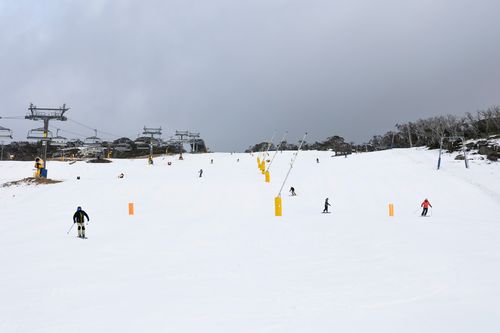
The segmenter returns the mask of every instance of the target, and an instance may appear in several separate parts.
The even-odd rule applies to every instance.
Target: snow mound
[[[43,178],[28,177],[23,179],[15,181],[10,181],[0,185],[0,187],[20,186],[27,185],[27,186],[34,185],[38,185],[55,184],[59,183],[62,181]]]

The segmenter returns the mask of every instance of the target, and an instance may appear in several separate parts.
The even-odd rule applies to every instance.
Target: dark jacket
[[[73,219],[74,223],[83,223],[84,221],[84,217],[88,218],[87,219],[87,221],[89,221],[89,217],[85,211],[81,210],[80,211],[76,211],[74,215],[73,214]]]

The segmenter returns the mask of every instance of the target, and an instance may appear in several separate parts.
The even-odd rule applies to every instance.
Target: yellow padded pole
[[[280,196],[276,197],[275,198],[275,216],[282,216],[282,201]]]

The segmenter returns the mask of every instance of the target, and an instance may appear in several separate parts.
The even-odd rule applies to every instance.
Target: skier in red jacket
[[[426,216],[428,211],[429,206],[430,207],[432,208],[432,205],[430,203],[427,198],[422,202],[421,207],[423,207],[423,210],[421,216]]]

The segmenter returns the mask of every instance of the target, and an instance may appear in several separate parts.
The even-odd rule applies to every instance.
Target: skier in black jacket
[[[85,238],[85,227],[84,223],[85,221],[85,217],[86,217],[88,222],[90,220],[88,214],[84,211],[83,211],[81,207],[78,207],[76,212],[74,213],[73,218],[74,223],[77,223],[78,227],[78,237],[81,238]]]
[[[329,202],[329,198],[326,198],[325,200],[323,213],[328,213],[328,207],[332,205]]]

